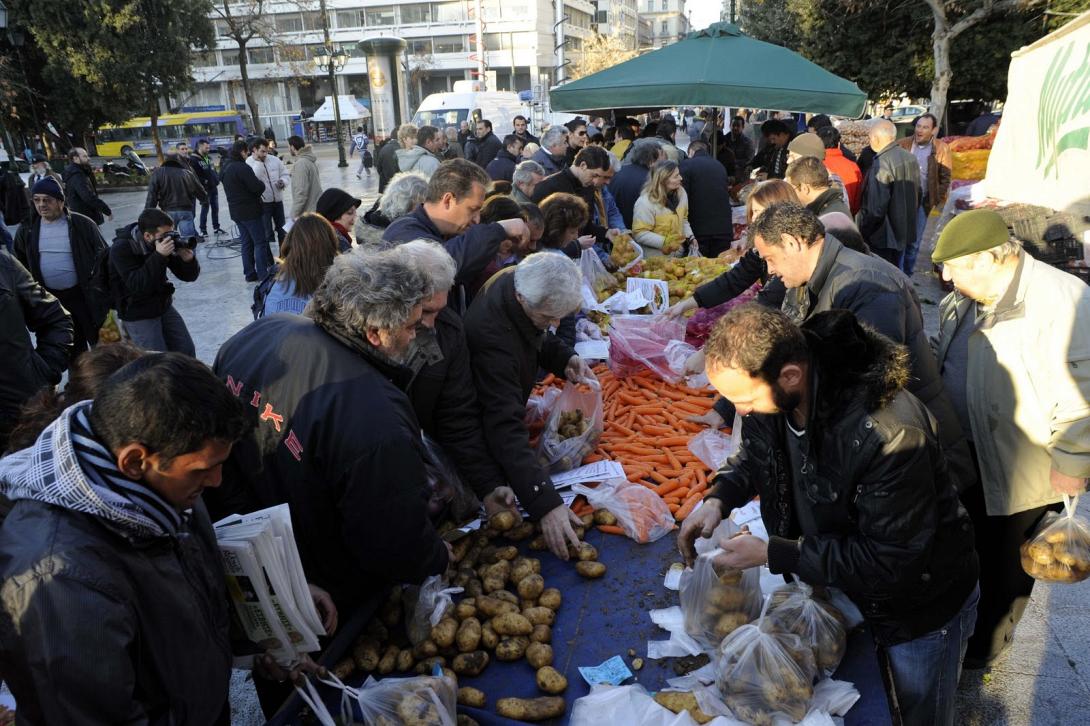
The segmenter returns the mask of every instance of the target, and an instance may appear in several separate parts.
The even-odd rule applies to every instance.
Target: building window
[[[366,16],[366,24],[368,27],[379,26],[390,26],[396,24],[394,9],[392,6],[379,6],[381,7],[368,8],[365,10]]]
[[[304,30],[303,23],[301,16],[297,14],[280,14],[275,16],[275,28],[278,33],[301,32]]]
[[[664,34],[668,33],[668,20],[662,20],[660,24],[660,34]]]
[[[277,55],[280,62],[290,63],[306,61],[306,50],[305,46],[299,45],[284,45],[277,48]]]
[[[363,18],[360,11],[356,10],[338,11],[336,15],[337,28],[354,28],[363,27],[364,23]]]
[[[230,29],[227,22],[223,20],[216,20],[215,23],[215,31],[217,37],[229,37]]]
[[[248,56],[249,62],[255,64],[274,63],[275,61],[274,52],[272,48],[265,47],[261,48],[253,48],[248,50]]]
[[[654,0],[647,0],[647,12],[654,12]]]
[[[434,38],[434,53],[460,53],[465,52],[466,45],[464,36],[442,36]]]
[[[468,20],[463,3],[461,2],[447,2],[434,5],[434,15],[436,22],[444,23],[463,22]]]
[[[664,12],[668,10],[668,4],[669,0],[661,0],[661,12],[662,10]]]
[[[303,25],[305,30],[321,30],[323,27],[321,12],[306,12],[301,14]]]
[[[194,65],[200,67],[216,66],[218,62],[214,51],[196,52]]]
[[[404,5],[400,7],[401,21],[402,24],[419,24],[430,23],[433,19],[432,6],[426,3]]]
[[[420,55],[422,56],[433,54],[433,43],[431,38],[416,38],[407,40],[407,50],[410,55]]]
[[[227,50],[221,51],[222,61],[223,59],[223,65],[228,66],[235,66],[239,65],[239,53],[237,49],[235,50]]]

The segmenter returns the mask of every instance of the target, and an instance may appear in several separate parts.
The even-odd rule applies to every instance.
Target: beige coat
[[[305,145],[294,158],[291,175],[291,189],[292,199],[291,218],[297,218],[306,212],[315,212],[317,201],[322,191],[321,179],[315,156],[311,145]]]
[[[1050,486],[1050,471],[1053,467],[1070,477],[1090,477],[1090,288],[1073,276],[1042,263],[1023,253],[1023,266],[1012,303],[1001,301],[970,336],[967,386],[968,410],[989,516],[1010,515],[1063,500]],[[941,368],[959,320],[975,313],[975,302],[955,292],[942,301],[937,357]]]

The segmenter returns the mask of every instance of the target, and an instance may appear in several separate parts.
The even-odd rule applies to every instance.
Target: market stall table
[[[664,588],[663,578],[672,564],[681,560],[676,547],[676,532],[648,545],[640,545],[625,537],[604,534],[592,529],[585,538],[599,550],[599,560],[609,567],[601,580],[585,580],[575,573],[573,563],[565,563],[547,553],[532,553],[540,558],[546,586],[559,588],[565,597],[553,629],[554,667],[566,677],[569,685],[564,695],[569,716],[574,701],[590,692],[577,667],[595,666],[618,654],[630,665],[629,648],[644,660],[644,667],[625,683],[639,682],[652,693],[666,687],[666,680],[679,674],[672,669],[677,659],[651,660],[646,658],[647,640],[666,640],[670,635],[651,622],[648,611],[678,605],[678,593]],[[846,655],[834,678],[850,681],[862,696],[845,717],[845,726],[886,724],[890,722],[871,637],[863,627],[849,634]],[[536,687],[534,670],[525,660],[509,663],[493,661],[479,677],[459,677],[459,686],[472,686],[487,693],[487,709],[458,708],[483,726],[520,723],[495,715],[495,702],[502,697],[534,698],[543,695]],[[321,687],[332,714],[339,710],[339,691]],[[294,716],[270,723],[301,724],[297,710]],[[359,686],[365,678],[357,673],[349,681],[349,685]],[[351,625],[358,634],[366,620],[354,619]],[[567,717],[546,723],[566,723]],[[348,638],[346,651],[355,637]]]

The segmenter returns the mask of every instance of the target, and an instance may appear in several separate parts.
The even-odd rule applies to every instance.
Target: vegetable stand
[[[651,692],[666,687],[666,680],[679,674],[673,668],[679,659],[648,660],[646,656],[647,640],[664,640],[670,636],[651,622],[648,610],[678,605],[678,593],[664,588],[664,576],[672,564],[680,561],[675,533],[643,546],[625,537],[605,534],[592,529],[588,530],[586,539],[598,549],[600,561],[609,567],[604,578],[586,581],[575,573],[573,562],[565,563],[547,553],[539,553],[545,583],[562,591],[564,600],[553,628],[554,667],[569,680],[564,696],[567,716],[547,723],[565,723],[573,702],[590,691],[577,668],[598,665],[618,654],[632,670],[631,648],[645,663],[626,683],[639,682]],[[845,718],[845,724],[889,724],[888,712],[870,634],[862,627],[849,635],[846,655],[834,677],[852,682],[862,696]],[[494,703],[502,697],[535,697],[545,695],[536,688],[534,670],[524,659],[513,663],[493,662],[477,677],[459,677],[459,686],[471,686],[486,692],[488,699],[486,709],[458,708],[482,725],[519,723],[496,716]],[[340,645],[340,653],[328,648],[321,662],[329,666],[347,652],[368,618],[353,617],[335,640],[334,646]],[[303,724],[298,704],[293,710],[286,709],[272,724]],[[332,713],[336,710],[340,694],[320,686]],[[356,673],[349,685],[359,685],[364,677]]]

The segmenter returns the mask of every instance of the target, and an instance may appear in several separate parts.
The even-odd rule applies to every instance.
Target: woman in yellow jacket
[[[666,160],[655,164],[634,207],[632,229],[635,240],[643,249],[645,256],[655,256],[665,254],[683,254],[687,244],[693,241],[693,233],[688,221],[688,202],[686,193],[682,185],[682,176],[677,162]]]

